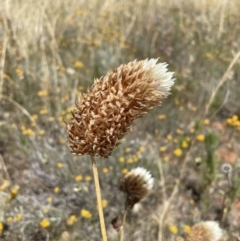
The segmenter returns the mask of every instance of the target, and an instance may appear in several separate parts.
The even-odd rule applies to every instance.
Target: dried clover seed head
[[[190,234],[187,240],[188,241],[219,241],[223,240],[223,231],[219,226],[218,222],[214,221],[205,221],[196,224],[193,226]]]
[[[73,154],[80,155],[90,155],[99,156],[107,158],[111,154],[113,150],[120,142],[124,135],[128,133],[134,120],[148,113],[153,108],[161,104],[161,100],[169,94],[169,91],[174,82],[172,72],[168,72],[166,63],[157,63],[157,59],[147,59],[142,61],[134,61],[121,66],[106,74],[105,76],[95,80],[93,86],[84,94],[80,96],[75,108],[72,113],[72,119],[67,123],[68,137],[69,143]]]
[[[154,180],[149,172],[145,169],[141,167],[138,167],[128,172],[120,182],[120,186],[119,189],[127,194],[125,206],[126,204],[126,208],[130,207],[131,208],[142,199],[147,195],[152,188],[154,183]]]

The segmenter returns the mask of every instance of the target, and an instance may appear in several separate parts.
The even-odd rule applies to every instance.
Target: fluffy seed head
[[[154,183],[154,180],[151,175],[150,172],[145,169],[141,167],[137,167],[125,175],[120,182],[120,184],[119,189],[127,194],[125,206],[126,208],[130,207],[131,208],[142,199],[147,195],[152,188]]]
[[[73,154],[80,155],[93,155],[107,158],[113,150],[120,142],[124,135],[130,131],[130,127],[134,120],[148,113],[149,110],[161,104],[161,100],[169,94],[170,89],[174,82],[172,78],[173,73],[167,71],[167,64],[163,63],[157,63],[158,59],[147,59],[142,61],[134,61],[121,66],[106,74],[105,76],[95,80],[93,86],[84,94],[80,96],[75,108],[72,113],[72,119],[67,123],[68,137],[69,143]]]
[[[219,241],[223,240],[223,232],[218,223],[214,221],[204,221],[206,222],[201,222],[193,226],[190,234],[187,240],[188,241]]]

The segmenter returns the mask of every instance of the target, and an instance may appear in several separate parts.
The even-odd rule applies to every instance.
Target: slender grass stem
[[[120,241],[123,241],[124,239],[124,227],[126,219],[128,209],[126,208],[124,212],[122,225],[121,232]]]
[[[91,156],[92,165],[94,178],[96,193],[97,199],[97,203],[99,215],[100,224],[101,228],[102,238],[103,241],[107,241],[107,236],[105,224],[104,218],[102,205],[101,192],[99,181],[98,172],[95,159],[94,156]]]

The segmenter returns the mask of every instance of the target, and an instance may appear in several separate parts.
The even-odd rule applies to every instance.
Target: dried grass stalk
[[[80,155],[84,155],[99,156],[107,158],[112,152],[115,147],[118,146],[124,135],[128,133],[134,120],[144,115],[153,108],[161,104],[161,100],[169,94],[169,91],[174,82],[172,78],[173,73],[167,71],[167,64],[163,63],[157,63],[158,59],[147,59],[142,61],[134,61],[121,66],[106,74],[105,76],[95,80],[93,86],[88,90],[86,94],[81,95],[72,114],[72,118],[67,124],[69,144],[73,154]]]

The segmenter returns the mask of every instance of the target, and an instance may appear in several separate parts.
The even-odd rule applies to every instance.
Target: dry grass
[[[104,209],[109,240],[119,240],[119,235],[111,226],[111,220],[122,213],[124,206],[124,197],[118,190],[119,182],[126,171],[138,166],[142,166],[151,171],[156,181],[153,191],[128,218],[125,233],[126,240],[179,240],[185,238],[190,226],[202,220],[217,220],[227,233],[227,240],[235,241],[240,240],[239,226],[240,222],[239,211],[239,121],[240,113],[238,97],[240,93],[238,86],[240,73],[239,62],[240,22],[240,4],[239,0],[185,1],[145,1],[141,0],[127,1],[83,1],[52,1],[46,0],[36,1],[4,0],[0,7],[0,151],[3,158],[12,183],[8,188],[0,182],[0,191],[7,193],[9,200],[6,206],[4,222],[8,229],[0,239],[14,241],[21,240],[87,240],[100,240],[100,230],[95,200],[91,166],[88,157],[73,158],[66,142],[67,133],[63,119],[69,120],[73,106],[80,92],[85,92],[92,84],[94,79],[123,63],[127,63],[135,59],[160,58],[160,62],[168,62],[171,71],[175,72],[176,83],[169,98],[163,101],[163,106],[153,111],[137,123],[133,131],[113,153],[109,160],[98,159],[97,163],[100,171],[100,180],[103,191]],[[229,174],[221,169],[222,165],[228,163],[234,169]]]

